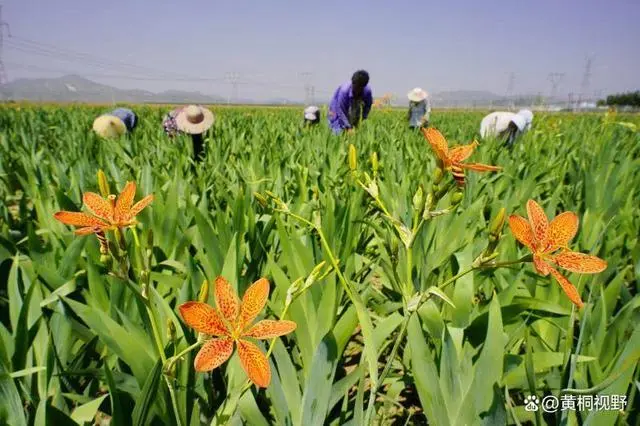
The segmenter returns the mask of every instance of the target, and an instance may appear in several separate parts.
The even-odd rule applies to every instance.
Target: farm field
[[[117,140],[100,140],[90,131],[92,121],[105,107],[14,105],[0,108],[0,424],[21,425],[372,425],[640,425],[640,212],[640,116],[617,114],[535,114],[532,129],[509,151],[494,140],[481,141],[467,161],[502,167],[498,172],[465,171],[465,187],[457,187],[451,172],[438,167],[437,156],[423,135],[405,128],[406,110],[376,110],[355,134],[336,137],[327,128],[325,111],[319,128],[303,129],[300,108],[212,107],[216,116],[203,163],[192,165],[190,138],[167,139],[160,124],[167,108],[135,107],[141,122],[132,134]],[[582,309],[570,301],[552,273],[544,276],[535,269],[530,249],[516,240],[509,215],[528,216],[529,199],[539,203],[549,221],[563,212],[574,212],[580,221],[574,238],[571,229],[558,238],[560,251],[568,249],[604,259],[608,266],[600,273],[574,273],[582,264],[548,263],[576,286]],[[124,209],[153,193],[153,200],[130,222],[102,235],[77,235],[53,216],[59,211],[88,212],[83,193],[131,195],[133,181],[135,198]],[[484,112],[434,111],[431,122],[453,146],[473,142]],[[220,364],[210,372],[195,372],[196,355],[213,333],[218,340],[198,359]],[[248,330],[249,320],[289,321]],[[218,307],[215,315],[191,301]],[[534,238],[548,234],[536,228]]]

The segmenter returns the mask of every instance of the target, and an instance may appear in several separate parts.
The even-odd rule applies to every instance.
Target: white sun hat
[[[526,127],[528,123],[527,124],[526,118],[521,115],[517,114],[514,114],[511,118],[511,120],[517,127],[520,131],[523,131]]]
[[[407,94],[408,99],[411,101],[416,102],[420,102],[426,99],[427,99],[428,95],[427,92],[422,89],[418,87],[417,87],[413,89]]]
[[[116,138],[121,136],[127,132],[126,126],[122,120],[118,117],[109,114],[105,114],[98,117],[94,120],[93,125],[93,130],[100,136],[104,138]]]
[[[317,119],[318,111],[319,113],[319,108],[316,106],[310,106],[304,109],[304,118],[308,120],[313,120]]]
[[[521,109],[523,110],[518,111],[517,115],[519,115],[523,117],[525,119],[527,126],[530,126],[532,122],[533,118],[533,114],[530,110],[526,109]]]
[[[205,132],[209,128],[210,128],[214,121],[213,113],[209,109],[196,105],[189,105],[178,113],[176,120],[176,124],[179,130],[182,132],[190,134],[200,134]]]

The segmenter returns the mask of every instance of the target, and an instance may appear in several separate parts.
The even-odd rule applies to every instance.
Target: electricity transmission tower
[[[589,56],[586,59],[585,70],[583,75],[578,102],[578,109],[580,106],[585,97],[588,96],[588,91],[590,86],[590,82],[592,73],[593,57]]]
[[[507,98],[506,100],[509,108],[513,109],[515,107],[515,103],[513,99],[512,99],[515,82],[515,73],[511,72],[509,75],[508,83],[506,92],[505,97]]]
[[[304,83],[305,97],[305,104],[308,105],[313,104],[314,102],[315,86],[311,82],[311,78],[313,74],[305,71],[298,74],[300,79],[302,79]]]
[[[8,82],[8,78],[4,64],[3,59],[3,53],[4,31],[6,27],[8,37],[11,37],[10,29],[9,24],[2,20],[2,5],[0,5],[0,85],[4,85]]]
[[[551,84],[551,92],[550,97],[552,103],[555,99],[557,95],[557,91],[559,86],[565,75],[565,73],[560,73],[554,72],[556,73],[549,73],[548,78]]]
[[[226,72],[225,75],[225,80],[230,83],[231,87],[231,93],[228,99],[227,104],[231,104],[232,99],[235,104],[238,100],[238,88],[240,76],[240,72]]]

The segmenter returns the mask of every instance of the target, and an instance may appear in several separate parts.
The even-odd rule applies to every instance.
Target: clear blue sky
[[[82,75],[133,76],[143,79],[92,78],[122,88],[139,88],[154,91],[169,89],[186,89],[227,96],[231,87],[221,79],[230,71],[237,71],[248,84],[239,87],[239,96],[263,99],[281,96],[300,99],[305,95],[298,72],[309,71],[319,97],[326,97],[358,67],[370,71],[375,96],[388,91],[402,96],[415,85],[433,92],[452,90],[488,90],[503,95],[507,90],[510,72],[516,73],[512,93],[550,93],[549,72],[566,72],[558,93],[579,92],[587,54],[594,55],[590,91],[607,93],[640,88],[640,0],[437,1],[325,0],[312,2],[292,1],[218,1],[112,0],[103,2],[72,0],[4,0],[3,17],[15,38],[5,43],[4,56],[10,78],[58,76],[69,70]],[[110,65],[89,66],[81,59],[68,61],[54,55],[33,54],[18,37],[104,58],[145,66],[144,72]],[[169,72],[222,80],[203,82],[143,80],[163,77]]]

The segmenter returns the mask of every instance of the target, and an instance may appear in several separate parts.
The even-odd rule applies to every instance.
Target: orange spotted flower
[[[470,144],[457,146],[449,149],[448,144],[444,136],[436,128],[430,127],[422,130],[424,135],[439,159],[443,164],[445,170],[451,171],[458,186],[464,186],[465,182],[465,178],[464,169],[467,169],[481,172],[501,170],[501,167],[488,165],[477,163],[463,163],[473,152],[475,147],[479,145],[476,140]]]
[[[135,182],[127,182],[124,188],[118,197],[114,195],[109,195],[108,199],[105,199],[97,193],[87,192],[83,194],[83,202],[94,215],[78,212],[60,211],[53,216],[62,223],[79,227],[81,227],[74,232],[78,235],[86,235],[99,232],[97,231],[113,230],[134,225],[138,222],[134,219],[141,211],[153,201],[153,194],[148,195],[134,205],[133,203],[136,191],[136,186]]]
[[[529,220],[517,215],[510,215],[509,220],[509,225],[516,239],[532,251],[534,266],[537,272],[544,276],[551,274],[558,282],[571,301],[580,308],[584,305],[576,288],[551,265],[551,263],[573,272],[590,274],[602,272],[607,268],[607,262],[597,257],[569,250],[568,245],[577,233],[579,221],[577,215],[572,212],[564,212],[557,216],[549,223],[544,211],[534,200],[528,200],[527,205],[527,212]]]
[[[185,323],[200,333],[216,337],[206,341],[195,358],[194,365],[196,371],[203,372],[215,369],[231,357],[235,342],[242,366],[251,381],[259,387],[266,387],[270,384],[271,372],[267,358],[256,345],[245,338],[270,339],[287,334],[295,330],[296,322],[284,320],[262,320],[252,325],[252,323],[265,306],[269,292],[269,282],[263,277],[251,285],[246,291],[241,302],[227,280],[222,277],[217,277],[215,285],[215,299],[218,310],[205,303],[192,301],[183,304],[178,308]]]

